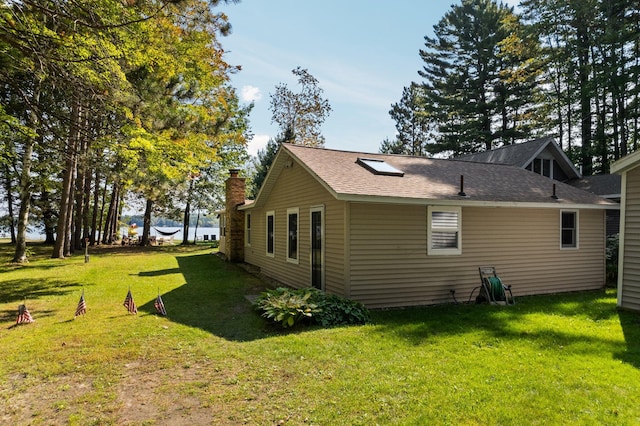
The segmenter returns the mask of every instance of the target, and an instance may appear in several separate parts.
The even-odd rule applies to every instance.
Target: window
[[[266,255],[270,257],[274,257],[275,253],[274,241],[275,227],[275,215],[273,211],[271,211],[266,213]]]
[[[429,255],[458,255],[462,253],[461,242],[461,207],[442,207],[430,206],[428,209],[428,249],[427,251]]]
[[[578,249],[578,215],[577,211],[561,211],[561,249]]]
[[[536,158],[528,168],[535,173],[548,177],[553,178],[552,170],[553,162],[551,159]]]
[[[245,214],[245,245],[247,246],[251,246],[251,215],[252,214],[249,213]]]
[[[226,213],[221,213],[223,214],[219,215],[219,218],[221,237],[225,237],[226,235]]]
[[[401,171],[382,160],[374,159],[358,158],[357,163],[361,165],[373,173],[378,175],[397,176],[401,177],[405,174]]]
[[[297,208],[287,209],[287,261],[295,263],[298,263],[298,221],[299,211]]]

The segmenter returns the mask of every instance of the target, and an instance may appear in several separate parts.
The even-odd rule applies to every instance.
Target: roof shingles
[[[369,199],[377,198],[381,201],[392,199],[398,202],[403,199],[407,202],[426,202],[436,200],[471,202],[573,204],[600,206],[614,205],[601,197],[517,167],[507,165],[395,155],[362,153],[305,147],[287,144],[282,146],[287,151],[331,190],[340,199]],[[379,159],[404,172],[404,177],[396,176],[376,175],[356,162],[359,157]],[[464,191],[466,196],[459,196],[461,176],[464,176]],[[554,183],[556,187],[557,200],[551,198]]]

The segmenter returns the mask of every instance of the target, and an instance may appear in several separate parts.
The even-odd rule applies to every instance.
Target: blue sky
[[[255,105],[250,118],[252,131],[255,135],[248,147],[249,153],[253,155],[278,133],[277,124],[271,124],[270,99],[269,94],[274,92],[276,84],[285,83],[293,91],[300,90],[291,70],[299,66],[307,69],[315,77],[332,107],[332,112],[321,128],[328,148],[376,153],[383,139],[395,136],[394,122],[388,113],[392,103],[398,102],[405,86],[421,79],[416,72],[423,67],[418,52],[424,45],[424,35],[433,36],[433,27],[450,8],[455,0],[397,0],[392,2],[375,0],[327,0],[320,2],[309,2],[297,0],[243,0],[239,3],[221,6],[219,10],[226,13],[232,26],[232,34],[222,39],[228,63],[241,66],[242,70],[231,79],[244,103],[254,101]]]

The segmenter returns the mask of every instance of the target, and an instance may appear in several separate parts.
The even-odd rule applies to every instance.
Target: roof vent
[[[394,167],[382,160],[374,159],[362,158],[358,158],[357,163],[369,170],[371,172],[378,175],[395,176],[404,176],[404,172]]]

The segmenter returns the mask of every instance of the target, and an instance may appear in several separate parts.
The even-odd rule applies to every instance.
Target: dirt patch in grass
[[[217,417],[215,407],[208,406],[195,396],[186,394],[180,391],[186,384],[201,380],[202,372],[200,368],[174,371],[139,372],[140,366],[127,365],[127,375],[117,387],[117,400],[120,407],[116,416],[120,424],[139,424],[153,422],[176,425],[209,424],[213,417]]]

